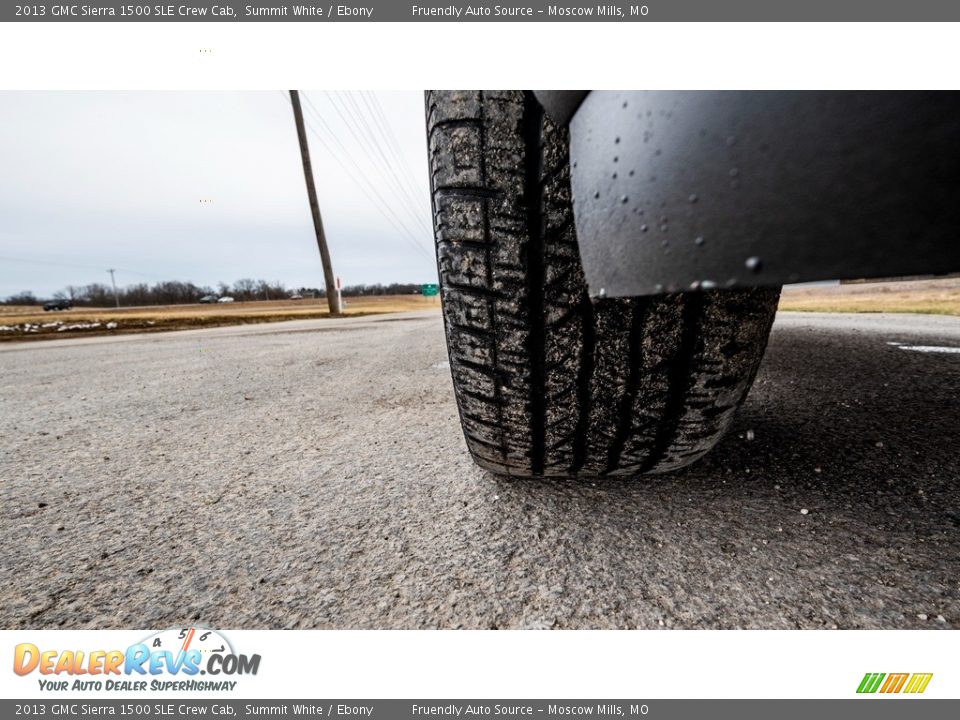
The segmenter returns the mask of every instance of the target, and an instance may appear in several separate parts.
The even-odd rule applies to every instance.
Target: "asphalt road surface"
[[[223,628],[953,628],[960,623],[960,318],[917,316],[781,314],[753,391],[728,436],[704,461],[676,475],[592,483],[502,481],[475,467],[465,452],[452,395],[439,313],[422,313],[337,321],[317,320],[160,334],[0,345],[0,547],[0,626],[10,628],[161,628],[192,622]]]

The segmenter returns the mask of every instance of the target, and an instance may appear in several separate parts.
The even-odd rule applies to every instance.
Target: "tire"
[[[685,293],[641,298],[591,300],[587,293],[574,228],[565,130],[553,125],[529,92],[428,92],[427,117],[435,232],[445,330],[455,393],[467,446],[477,464],[495,473],[512,476],[588,477],[666,472],[687,466],[705,454],[727,429],[751,385],[762,357],[780,292],[769,288]]]

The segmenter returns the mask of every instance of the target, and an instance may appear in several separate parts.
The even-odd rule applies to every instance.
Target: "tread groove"
[[[496,199],[500,197],[500,193],[494,189],[483,187],[441,186],[440,186],[434,189],[434,194],[437,199],[452,197],[461,197],[480,200],[492,199]]]
[[[531,382],[530,405],[531,470],[535,475],[542,474],[545,460],[545,436],[546,414],[544,401],[545,383],[544,358],[545,313],[544,282],[545,278],[544,257],[544,228],[541,204],[540,177],[542,165],[541,137],[543,118],[542,108],[530,92],[524,94],[523,116],[525,159],[524,193],[527,213],[528,239],[527,256],[528,268],[527,272],[530,327],[528,338]]]
[[[681,340],[676,356],[671,360],[669,370],[669,384],[663,414],[658,424],[652,449],[640,469],[641,473],[648,472],[656,467],[665,457],[676,435],[677,430],[682,420],[683,410],[689,389],[695,377],[694,366],[696,358],[697,338],[700,327],[700,318],[704,303],[702,294],[694,292],[681,295],[682,300],[681,317]]]
[[[475,118],[447,118],[449,119],[439,120],[434,122],[428,134],[428,140],[436,130],[444,128],[477,128],[481,122]],[[430,107],[430,112],[436,109],[436,105]]]
[[[573,473],[577,474],[586,463],[587,433],[588,435],[591,404],[591,386],[595,361],[596,337],[594,322],[595,308],[585,288],[580,301],[582,320],[581,325],[582,345],[577,385],[577,394],[579,402],[579,411],[573,445],[573,464],[571,469]]]
[[[496,334],[491,331],[459,324],[454,322],[448,323],[448,327],[453,330],[481,339],[491,342],[494,342],[497,338]]]
[[[638,394],[641,370],[644,363],[642,343],[644,323],[650,303],[649,298],[636,298],[633,303],[628,343],[628,375],[625,391],[617,411],[617,426],[608,457],[606,469],[604,474],[608,474],[619,468],[623,451],[633,426],[633,415],[632,410]]]
[[[448,239],[437,242],[438,247],[450,246],[451,247],[459,247],[486,252],[491,248],[486,241],[459,239],[454,240]]]
[[[449,281],[444,281],[443,290],[453,290],[464,293],[474,294],[482,297],[498,299],[502,297],[501,294],[486,287],[475,286],[471,285],[466,285]]]
[[[496,342],[491,348],[493,370],[492,377],[494,388],[500,442],[499,455],[505,462],[507,445],[504,424],[503,400],[498,346]],[[487,134],[485,124],[485,100],[484,93],[479,94],[479,121],[480,145],[481,151],[479,155],[480,176],[483,189],[487,189],[488,178],[485,153]],[[498,318],[496,304],[492,299],[497,294],[491,294],[487,300],[493,333],[497,336]],[[489,246],[490,235],[489,226],[489,215],[486,199],[482,199],[483,209],[482,217],[484,242]],[[485,255],[485,260],[487,275],[487,288],[493,288],[493,268],[492,259],[488,250]]]

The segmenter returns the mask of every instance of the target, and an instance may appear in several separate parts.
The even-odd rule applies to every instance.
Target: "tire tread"
[[[522,476],[598,476],[664,472],[688,465],[708,451],[725,431],[747,393],[760,362],[780,291],[765,288],[676,294],[646,298],[592,300],[588,296],[575,235],[565,130],[553,125],[530,94],[516,91],[444,91],[427,93],[428,138],[437,251],[445,329],[457,403],[468,448],[478,464],[500,474]]]

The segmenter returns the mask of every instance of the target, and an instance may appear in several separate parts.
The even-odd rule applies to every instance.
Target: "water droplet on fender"
[[[753,272],[759,272],[762,266],[762,260],[757,256],[752,256],[746,259],[745,264],[746,268]]]

